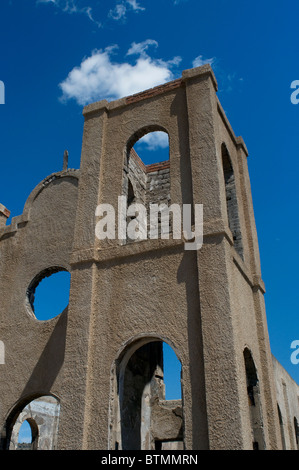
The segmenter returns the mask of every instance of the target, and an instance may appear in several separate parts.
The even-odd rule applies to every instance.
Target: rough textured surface
[[[5,348],[5,359],[1,367],[0,421],[2,448],[8,448],[14,439],[14,424],[34,399],[48,395],[58,398],[60,410],[57,444],[58,449],[120,449],[134,445],[140,448],[229,449],[280,448],[282,444],[277,399],[292,402],[283,418],[290,434],[287,446],[294,447],[295,439],[290,422],[296,418],[299,422],[298,385],[291,384],[292,393],[288,395],[289,380],[277,391],[268,336],[258,247],[247,164],[247,152],[243,139],[235,137],[217,98],[217,84],[210,66],[183,71],[181,79],[139,94],[110,103],[103,101],[89,105],[83,111],[85,119],[80,170],[68,170],[65,162],[63,171],[49,176],[33,190],[25,205],[23,214],[13,218],[9,226],[4,225],[8,213],[0,206],[0,280],[2,295],[0,307],[1,341]],[[146,204],[155,201],[179,204],[204,204],[204,243],[199,251],[185,251],[183,240],[161,238],[125,243],[117,239],[99,240],[95,234],[97,204],[108,203],[117,208],[121,194],[132,201],[136,198]],[[35,318],[28,296],[35,280],[54,267],[72,272],[68,309],[52,320],[41,322]],[[151,131],[165,131],[169,137],[169,163],[147,167],[130,153],[136,141]],[[160,352],[163,340],[172,347],[181,363],[182,402],[167,403],[163,394],[163,363]],[[223,144],[230,159],[229,179],[223,160]]]
[[[44,396],[44,397],[33,400],[27,405],[23,409],[15,421],[9,447],[10,450],[16,450],[19,448],[18,443],[18,433],[24,421],[28,422],[31,428],[32,439],[32,443],[29,450],[55,450],[57,441],[60,406],[58,400],[51,396]]]
[[[281,436],[281,448],[288,450],[299,450],[299,442],[298,411],[299,401],[298,386],[281,365],[274,357],[272,357],[276,389],[277,391],[277,404],[279,412]]]

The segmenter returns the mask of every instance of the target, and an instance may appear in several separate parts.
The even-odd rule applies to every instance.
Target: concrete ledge
[[[217,81],[211,66],[208,63],[202,66],[182,71],[182,77],[174,80],[134,94],[109,102],[106,99],[86,105],[83,109],[83,116],[86,118],[103,110],[109,111],[150,98],[154,97],[180,87],[187,81],[199,77],[210,76],[212,80],[216,92],[218,89]]]
[[[185,82],[186,81],[193,78],[207,75],[211,77],[216,93],[218,90],[218,84],[214,73],[210,64],[205,64],[205,65],[198,67],[190,69],[184,70],[182,73],[182,78]]]
[[[108,109],[109,103],[107,100],[103,100],[89,104],[83,108],[83,115],[86,117],[91,114],[98,112],[102,110]]]

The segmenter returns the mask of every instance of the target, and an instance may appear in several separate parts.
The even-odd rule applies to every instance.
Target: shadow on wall
[[[21,395],[21,399],[7,418],[5,428],[2,433],[0,449],[8,449],[14,424],[23,408],[33,399],[42,395],[51,395],[51,388],[59,373],[64,361],[66,334],[68,308],[66,308],[59,317],[51,335]]]
[[[23,391],[22,396],[26,396],[33,393],[40,391],[47,393],[51,391],[51,388],[63,364],[64,360],[66,336],[67,321],[68,307],[60,315],[51,335]]]

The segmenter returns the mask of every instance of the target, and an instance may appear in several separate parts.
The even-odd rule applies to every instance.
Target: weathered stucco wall
[[[281,442],[275,383],[267,329],[259,255],[247,164],[247,150],[242,139],[235,136],[217,99],[217,84],[210,66],[184,71],[181,79],[139,94],[110,103],[104,101],[88,105],[83,112],[85,118],[80,172],[66,169],[45,179],[29,196],[22,215],[13,219],[10,226],[0,228],[0,284],[5,296],[0,304],[1,338],[5,347],[5,363],[0,365],[4,380],[0,400],[0,419],[3,447],[9,447],[13,426],[22,410],[35,398],[50,395],[58,398],[60,409],[57,449],[123,449],[138,444],[137,448],[233,449],[280,448]],[[148,239],[127,243],[118,239],[118,197],[133,195],[138,203],[162,202],[174,204],[202,204],[204,213],[203,244],[199,250],[187,250],[184,238]],[[51,320],[40,322],[35,318],[26,294],[33,281],[53,268],[71,271],[70,303],[63,313]],[[182,365],[182,402],[166,403],[163,396],[163,373],[159,359],[152,365],[152,356],[145,351],[157,351],[163,341],[172,346]],[[148,132],[165,131],[169,138],[169,161],[158,167],[147,167],[130,153],[136,141]],[[116,238],[98,239],[96,208],[101,203],[111,204],[116,210]],[[223,154],[224,144],[230,160],[229,188],[226,187]],[[131,395],[138,398],[138,419],[132,420]],[[293,412],[299,418],[297,400]],[[237,226],[238,236],[233,237]]]
[[[277,400],[277,407],[279,407],[281,443],[281,448],[288,450],[299,450],[299,425],[298,427],[299,419],[298,411],[299,401],[299,386],[289,375],[279,362],[272,356],[275,381],[275,385]]]
[[[5,346],[5,364],[1,366],[1,404],[0,408],[2,428],[2,437],[5,437],[5,419],[15,421],[14,408],[19,409],[38,395],[52,394],[59,395],[62,381],[65,343],[67,332],[67,309],[57,317],[47,321],[37,320],[30,306],[27,296],[27,289],[34,278],[40,273],[54,267],[70,271],[70,256],[74,229],[78,184],[78,171],[69,170],[51,176],[39,184],[29,196],[22,215],[12,219],[11,225],[4,228],[1,233],[0,252],[0,280],[1,288],[6,294],[1,297],[1,338]]]

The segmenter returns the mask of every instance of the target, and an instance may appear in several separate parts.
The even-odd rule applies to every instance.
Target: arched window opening
[[[228,224],[233,236],[234,244],[236,250],[242,258],[243,256],[243,245],[242,240],[241,227],[239,217],[237,194],[235,182],[235,177],[234,173],[233,168],[229,154],[225,144],[222,144],[222,161],[225,187]]]
[[[259,383],[256,368],[250,351],[246,348],[244,351],[244,358],[246,378],[248,403],[252,430],[253,443],[252,444],[254,450],[259,450],[265,448],[265,443],[263,429],[263,424],[261,406],[260,398]]]
[[[181,391],[181,364],[174,351],[167,343],[163,342],[163,376],[165,387],[165,400],[179,400],[182,398]]]
[[[54,450],[57,446],[58,422],[59,422],[60,406],[58,399],[50,395],[45,395],[27,402],[26,406],[18,404],[7,419],[6,426],[6,434],[3,448],[11,450]]]
[[[296,417],[294,417],[294,428],[296,444],[298,451],[299,449],[299,427],[298,422]]]
[[[37,449],[38,439],[38,427],[35,421],[34,420],[29,418],[23,422],[20,428],[18,436],[18,442],[17,449],[20,450],[35,450]]]
[[[163,131],[154,131],[146,134],[138,140],[135,144],[133,148],[146,166],[163,162],[169,160],[169,143],[168,134]]]
[[[168,238],[171,231],[171,221],[168,214],[168,208],[171,204],[170,191],[170,171],[169,148],[169,141],[168,134],[164,131],[159,130],[143,129],[128,141],[127,151],[124,168],[123,194],[127,197],[127,206],[131,206],[129,217],[136,219],[133,224],[140,223],[141,229],[135,237],[134,231],[127,230],[127,242],[150,238],[158,238],[163,231],[163,238]],[[151,205],[156,205],[157,218],[150,218],[150,209]],[[142,205],[145,210],[141,213],[137,205]],[[167,219],[162,228],[162,220],[167,214]],[[134,217],[134,209],[136,209],[137,217]],[[132,207],[132,201],[137,206]],[[128,233],[133,233],[132,238]]]
[[[279,405],[277,405],[278,411],[279,422],[280,428],[281,437],[282,445],[282,449],[284,450],[286,449],[285,438],[284,427],[283,420],[281,412]]]
[[[126,354],[119,364],[117,382],[118,380],[118,411],[115,416],[119,416],[118,424],[112,445],[114,449],[129,450],[179,449],[183,449],[183,414],[181,398],[173,398],[182,394],[176,390],[181,386],[180,376],[182,371],[177,371],[178,384],[169,385],[173,390],[169,390],[168,395],[172,398],[168,400],[165,394],[164,367],[163,352],[166,350],[167,362],[173,362],[172,367],[176,369],[179,362],[174,353],[169,352],[169,346],[165,347],[163,341],[155,340],[141,345]]]
[[[53,267],[45,270],[33,279],[27,291],[27,300],[29,308],[29,313],[33,314],[36,319],[43,321],[51,319],[59,315],[68,306],[70,286],[70,273],[61,267]]]

